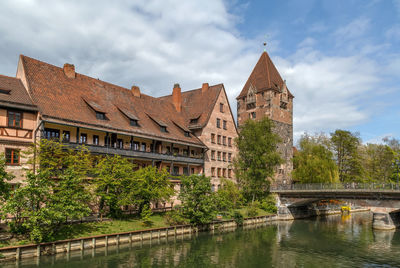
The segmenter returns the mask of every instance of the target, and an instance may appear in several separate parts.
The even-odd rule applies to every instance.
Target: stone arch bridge
[[[278,216],[287,219],[293,219],[305,217],[309,217],[315,215],[315,211],[310,209],[311,205],[324,200],[337,200],[342,202],[351,207],[358,207],[368,209],[373,213],[373,228],[390,230],[400,226],[400,185],[396,184],[383,184],[345,183],[343,184],[305,184],[277,185],[271,186],[271,192],[277,194],[277,198]]]

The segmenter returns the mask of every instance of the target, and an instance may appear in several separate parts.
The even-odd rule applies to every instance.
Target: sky
[[[400,0],[298,0],[276,1],[175,0],[111,1],[102,0],[90,1],[71,0],[65,1],[41,0],[1,0],[0,5],[0,74],[15,76],[19,54],[23,54],[61,67],[66,62],[74,64],[77,72],[129,88],[133,85],[138,85],[143,93],[156,97],[171,94],[174,83],[179,83],[183,91],[201,87],[204,82],[211,84],[224,83],[234,114],[236,119],[236,99],[263,50],[263,43],[267,42],[266,49],[294,97],[294,137],[296,141],[304,133],[333,132],[336,128],[359,132],[364,143],[377,143],[387,136],[400,138],[400,6]]]

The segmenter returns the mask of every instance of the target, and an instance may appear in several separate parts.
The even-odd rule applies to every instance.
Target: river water
[[[88,250],[83,254],[79,252],[70,256],[62,255],[42,257],[38,260],[33,258],[19,263],[19,267],[83,267],[87,268],[104,267],[226,267],[391,267],[400,267],[400,231],[373,231],[371,225],[372,218],[370,213],[357,213],[345,216],[338,215],[286,222],[282,222],[251,229],[240,229],[233,231],[218,231],[183,237],[172,238],[153,241],[152,244],[121,245],[120,247],[109,247],[108,252],[103,248],[98,248],[95,252]],[[16,267],[14,262],[8,267]]]

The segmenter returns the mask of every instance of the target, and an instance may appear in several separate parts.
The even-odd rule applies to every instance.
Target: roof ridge
[[[109,82],[102,80],[101,79],[92,77],[88,75],[77,72],[74,72],[78,75],[91,80],[98,81],[112,87],[115,87],[119,89],[123,89],[129,91],[131,91],[131,89]],[[42,64],[48,65],[58,69],[63,70],[63,67],[60,67],[56,65],[39,60],[31,57],[27,56],[21,54],[21,55],[23,58],[27,58],[41,63]],[[142,96],[151,97],[149,98],[157,99],[157,98],[144,93],[141,93]],[[19,79],[18,77],[17,79]]]
[[[183,91],[182,94],[192,92],[197,90],[201,90],[203,88],[195,88],[197,89],[186,90],[188,91]],[[208,86],[210,87],[214,87],[223,85],[223,83],[219,83],[214,85]],[[167,94],[169,95],[166,95],[158,97],[156,98],[163,98],[168,97],[173,95],[171,94]]]

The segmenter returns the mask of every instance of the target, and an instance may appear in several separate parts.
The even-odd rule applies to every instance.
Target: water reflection
[[[371,267],[385,265],[385,267],[400,267],[400,237],[399,232],[380,232],[372,231],[370,213],[343,215],[320,217],[312,219],[281,222],[253,229],[229,230],[216,231],[212,234],[201,233],[193,236],[180,236],[173,238],[154,240],[150,243],[136,243],[131,246],[127,244],[119,247],[109,247],[108,252],[103,248],[88,250],[83,253],[73,253],[67,262],[67,256],[61,255],[54,257],[41,257],[40,262],[40,267],[83,267],[87,268],[96,267]],[[20,262],[20,267],[36,267],[35,259]],[[16,267],[14,262],[8,267]]]

